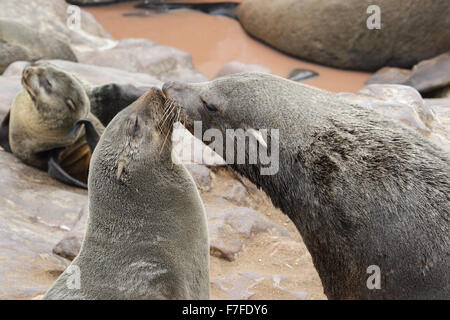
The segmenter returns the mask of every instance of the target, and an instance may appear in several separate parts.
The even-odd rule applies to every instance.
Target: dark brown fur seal
[[[232,168],[248,178],[270,196],[274,204],[290,217],[300,231],[322,281],[325,293],[331,299],[450,299],[450,159],[442,150],[414,132],[365,108],[346,103],[330,93],[271,75],[250,73],[234,75],[199,84],[169,83],[162,86],[167,98],[180,106],[188,118],[187,127],[192,130],[192,121],[202,121],[203,129],[216,128],[225,133],[225,129],[279,129],[279,172],[274,175],[260,175],[262,165],[232,164]],[[378,266],[381,272],[380,289],[368,289],[367,282],[373,265]],[[266,141],[270,150],[271,136]]]
[[[89,179],[89,214],[86,233],[80,253],[47,293],[43,299],[209,299],[209,246],[205,212],[194,181],[183,165],[171,162],[171,136],[173,122],[177,119],[172,109],[164,108],[164,99],[160,89],[152,89],[115,117],[107,127],[93,154]],[[70,287],[73,270],[79,270],[79,288]]]

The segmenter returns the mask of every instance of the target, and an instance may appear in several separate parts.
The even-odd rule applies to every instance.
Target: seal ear
[[[54,157],[56,152],[54,151],[51,155],[48,162],[48,172],[49,176],[57,180],[66,184],[81,188],[87,189],[88,188],[86,184],[72,177],[66,172],[64,170],[60,165],[56,162]]]
[[[5,116],[0,124],[0,146],[7,152],[12,153],[9,141],[9,127],[10,115],[10,111],[8,111],[8,112]]]
[[[69,132],[68,137],[74,137],[78,131],[80,127],[84,124],[85,125],[86,135],[86,140],[92,153],[93,153],[98,142],[100,137],[95,127],[89,119],[79,119],[74,125],[73,129]]]

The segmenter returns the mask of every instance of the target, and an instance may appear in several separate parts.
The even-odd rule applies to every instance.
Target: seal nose
[[[173,86],[174,82],[172,81],[168,81],[170,82],[165,82],[162,87],[163,92],[164,92],[169,88],[172,86]]]

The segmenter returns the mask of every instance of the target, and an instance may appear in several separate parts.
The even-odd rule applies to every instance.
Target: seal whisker
[[[161,122],[161,127],[165,128],[164,127],[164,125],[168,119],[170,119],[174,116],[173,111],[175,107],[176,106],[172,105],[170,111],[165,118],[164,117],[162,124]]]

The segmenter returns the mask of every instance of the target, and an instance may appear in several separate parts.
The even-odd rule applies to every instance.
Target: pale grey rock
[[[144,87],[161,86],[162,82],[155,78],[147,74],[129,72],[119,69],[98,66],[61,60],[41,60],[49,62],[58,67],[64,70],[72,73],[78,76],[82,79],[94,85],[102,85],[110,83],[123,84],[131,84],[137,87]],[[23,69],[26,64],[27,63],[23,61],[12,63],[6,70],[3,75],[10,77],[20,77]]]
[[[186,163],[185,166],[194,179],[198,189],[201,191],[206,192],[211,190],[212,178],[212,174],[213,175],[209,169],[206,166],[192,163]]]
[[[86,230],[89,210],[88,203],[79,211],[78,217],[76,221],[68,233],[64,237],[62,240],[57,243],[53,249],[53,253],[69,260],[73,260],[77,256],[80,251],[83,238]]]
[[[48,59],[61,59],[73,61],[77,61],[75,54],[67,43],[56,38],[52,34],[40,32],[32,29],[26,25],[10,19],[0,19],[0,73],[3,73],[6,68],[13,62],[19,60],[24,60],[29,61],[41,58]]]
[[[225,299],[234,300],[242,300],[259,299],[263,298],[258,293],[259,286],[265,286],[271,288],[271,291],[279,291],[278,295],[280,299],[303,300],[307,298],[307,292],[297,292],[285,289],[283,286],[283,282],[290,279],[286,276],[277,274],[273,275],[263,275],[253,272],[238,272],[216,280],[211,281],[213,293],[215,290],[219,291],[219,295]]]
[[[366,84],[402,84],[406,82],[409,78],[411,74],[411,70],[407,69],[398,68],[392,67],[383,67],[372,75],[366,82]]]
[[[102,48],[78,50],[75,46],[74,50],[80,63],[82,63],[121,69],[132,72],[146,73],[164,82],[169,81],[200,82],[208,80],[207,77],[195,70],[192,61],[192,56],[188,53],[168,46],[160,45],[153,41],[145,39],[122,39],[109,46]]]
[[[450,86],[450,51],[433,58],[422,61],[414,66],[411,70],[387,67],[381,69],[371,76],[366,83],[369,84],[384,84],[388,83],[393,84],[402,84],[411,86],[417,90],[423,95],[430,95],[434,97],[445,97],[448,95]]]
[[[211,255],[231,261],[235,260],[242,249],[245,242],[250,241],[256,234],[266,232],[271,232],[278,235],[289,237],[288,232],[270,220],[260,213],[250,208],[234,206],[218,200],[217,202],[207,203],[205,205],[208,218],[208,226],[210,241],[210,245]]]
[[[66,186],[52,179],[44,172],[27,166],[22,163],[11,154],[5,152],[0,148],[0,198],[2,202],[0,210],[0,299],[20,299],[31,298],[44,293],[56,278],[68,266],[68,261],[52,254],[52,248],[66,233],[69,225],[74,223],[81,208],[87,203],[87,192],[79,189]]]
[[[407,81],[405,83],[415,88],[422,93],[427,93],[450,85],[450,51],[445,53],[431,59],[422,61],[414,66],[412,69],[411,74]]]
[[[430,99],[424,100],[415,88],[408,86],[385,84],[372,84],[360,90],[357,94],[347,93],[339,93],[338,96],[350,103],[361,105],[363,107],[370,108],[387,117],[400,122],[416,131],[448,152],[450,152],[450,125],[443,109],[445,109],[449,99]]]
[[[83,10],[79,10],[80,18],[79,29],[74,22],[73,17],[77,17],[76,9],[68,9],[68,4],[63,0],[42,1],[40,0],[0,0],[0,18],[13,19],[26,25],[36,31],[53,36],[74,46],[99,47],[109,45],[112,39],[109,34],[94,18],[91,14]]]
[[[422,133],[428,133],[436,120],[434,113],[429,107],[425,105],[419,92],[413,88],[408,86],[385,84],[387,85],[373,84],[365,87],[356,94],[348,93],[340,93],[337,95],[351,103],[355,103],[374,110],[387,117],[400,121],[410,127]]]

